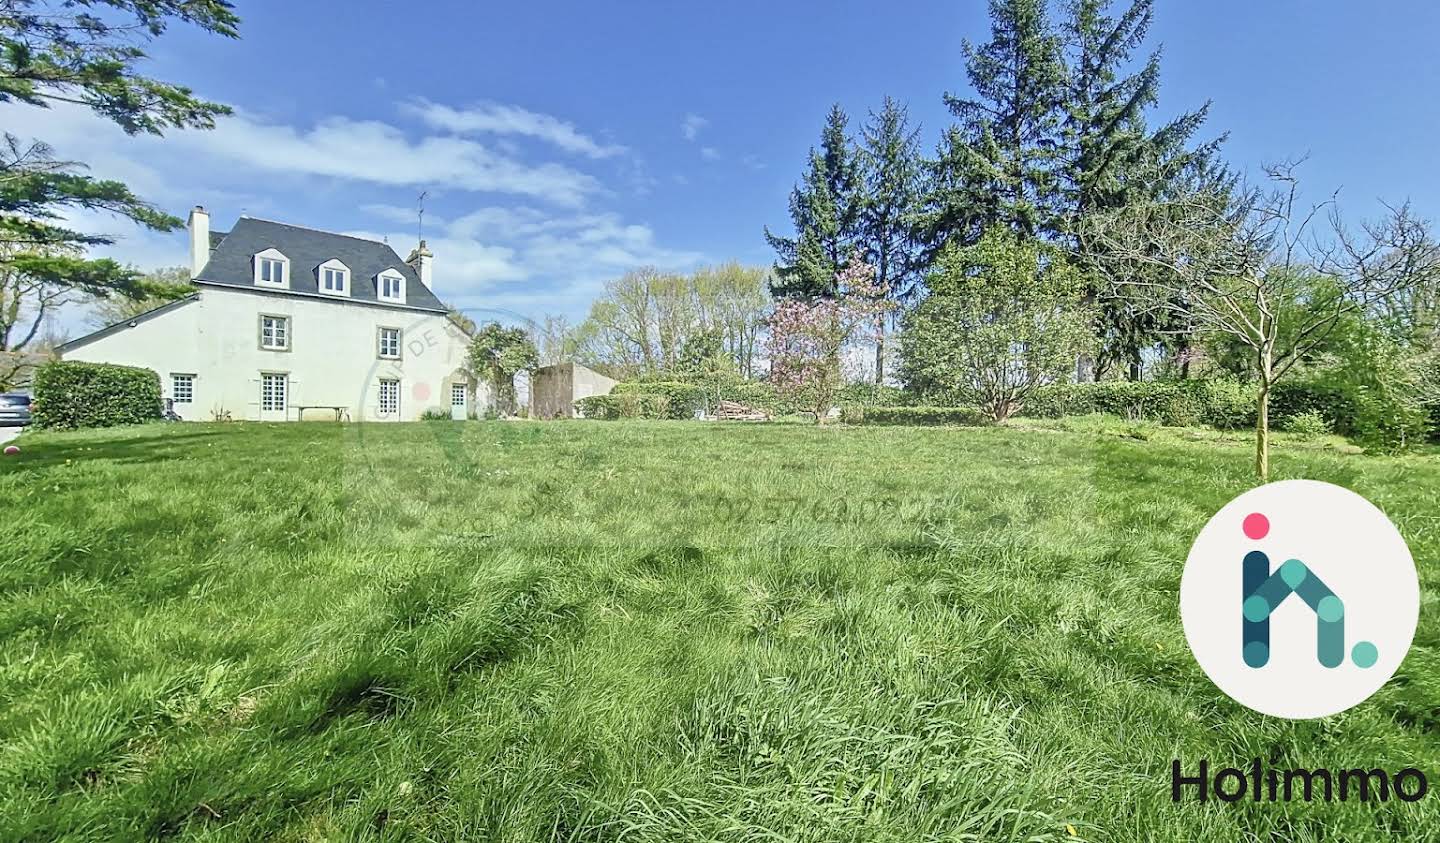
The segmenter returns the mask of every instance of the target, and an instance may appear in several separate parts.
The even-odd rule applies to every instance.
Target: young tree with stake
[[[1167,200],[1136,203],[1112,213],[1094,216],[1087,224],[1082,242],[1109,280],[1109,295],[1124,298],[1142,308],[1184,319],[1176,330],[1226,334],[1247,351],[1256,386],[1255,472],[1263,482],[1269,478],[1269,405],[1276,383],[1325,341],[1348,315],[1370,312],[1382,303],[1434,276],[1435,262],[1422,259],[1432,248],[1427,226],[1405,206],[1387,208],[1387,216],[1353,234],[1342,225],[1332,197],[1309,206],[1301,202],[1294,162],[1266,168],[1271,189],[1242,191],[1233,198],[1220,192],[1192,191]],[[1329,218],[1330,237],[1320,238],[1316,221]]]

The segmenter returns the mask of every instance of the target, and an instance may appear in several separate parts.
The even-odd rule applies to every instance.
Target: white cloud
[[[593,204],[614,194],[596,178],[571,167],[504,154],[474,138],[410,132],[388,123],[329,116],[297,127],[241,110],[209,132],[172,132],[164,138],[130,137],[80,107],[44,110],[0,104],[0,121],[48,141],[62,158],[90,162],[96,176],[125,180],[144,197],[174,211],[201,202],[211,208],[220,229],[239,212],[325,229],[353,227],[356,208],[374,220],[361,235],[389,241],[403,256],[416,238],[414,194],[427,189],[436,210],[425,213],[425,235],[436,257],[436,290],[441,297],[465,308],[508,308],[537,317],[551,311],[580,319],[604,281],[643,264],[683,270],[704,260],[703,254],[662,245],[653,229]],[[120,242],[94,252],[148,269],[187,262],[185,233],[157,234],[104,215],[84,219],[85,228],[118,234]],[[623,186],[645,175],[623,167],[611,174]]]
[[[286,175],[311,176],[391,186],[420,187],[442,185],[452,189],[521,195],[569,206],[579,206],[588,196],[601,192],[601,185],[590,175],[557,163],[527,163],[466,138],[430,135],[411,141],[399,127],[378,121],[354,120],[341,116],[325,117],[306,129],[279,124],[237,108],[235,115],[220,121],[212,132],[173,132],[165,138],[125,136],[117,127],[77,106],[64,106],[46,110],[13,105],[0,107],[0,117],[13,127],[18,110],[24,108],[26,130],[51,142],[61,156],[88,161],[100,172],[120,177],[148,195],[157,196],[155,169],[162,162],[172,167],[194,165],[196,159],[226,166]],[[156,159],[153,167],[135,159]]]
[[[697,137],[702,129],[709,125],[709,121],[703,117],[689,112],[682,120],[680,129],[681,133],[685,140],[693,142]]]
[[[423,186],[438,185],[479,192],[499,192],[540,198],[564,205],[579,205],[587,195],[598,191],[599,185],[591,176],[555,163],[532,165],[498,154],[476,142],[460,138],[428,136],[411,143],[397,127],[376,121],[356,121],[341,117],[329,117],[307,130],[265,123],[243,113],[220,123],[213,132],[176,134],[181,143],[196,143],[202,151],[272,172],[335,177],[385,185]]]
[[[606,158],[625,153],[626,147],[613,144],[602,144],[577,130],[574,125],[552,116],[531,111],[515,106],[489,102],[483,102],[461,109],[421,99],[403,105],[403,109],[431,127],[457,134],[488,134],[525,136],[545,141],[563,150],[596,158]]]
[[[701,149],[701,155],[704,160],[713,161],[719,160],[722,156],[717,148],[706,146]]]
[[[441,298],[464,309],[481,311],[500,307],[536,320],[547,313],[562,313],[579,320],[604,282],[642,264],[682,270],[703,262],[703,254],[660,246],[651,227],[625,222],[617,213],[603,212],[555,215],[530,206],[487,206],[464,214],[439,227],[432,237],[427,228],[427,240],[435,258],[436,291]],[[414,234],[357,234],[394,243],[413,242]],[[377,210],[377,216],[385,216],[390,210]]]

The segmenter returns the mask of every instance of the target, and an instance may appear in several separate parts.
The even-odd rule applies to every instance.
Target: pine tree
[[[977,96],[973,100],[946,93],[944,101],[959,122],[942,140],[936,161],[931,165],[935,186],[920,225],[932,255],[947,243],[970,244],[988,227],[1002,225],[1028,237],[1051,235],[1063,225],[1059,171],[1065,75],[1061,41],[1048,20],[1045,0],[990,0],[991,40],[983,46],[964,43],[968,79]]]
[[[1112,0],[1070,0],[1062,26],[1068,69],[1063,126],[1064,154],[1061,170],[1066,219],[1060,232],[1075,245],[1081,221],[1088,214],[1115,209],[1136,201],[1158,198],[1212,165],[1223,137],[1191,148],[1190,141],[1206,120],[1208,103],[1196,111],[1183,114],[1151,133],[1144,117],[1158,102],[1160,50],[1152,51],[1139,69],[1127,75],[1134,53],[1143,44],[1152,21],[1154,0],[1133,0],[1120,15],[1111,15]],[[1132,380],[1140,377],[1143,348],[1155,345],[1173,325],[1159,323],[1148,310],[1114,298],[1100,299],[1097,326],[1101,349],[1093,373],[1098,378],[1110,364],[1124,364]],[[1098,298],[1092,255],[1079,255],[1079,270],[1091,278],[1091,295]]]
[[[106,0],[102,3],[53,0],[8,0],[0,4],[0,103],[46,108],[55,102],[77,104],[115,123],[128,133],[163,134],[167,129],[208,128],[230,108],[196,97],[189,88],[141,75],[145,42],[160,36],[176,21],[224,37],[237,37],[238,19],[226,0]],[[138,272],[108,259],[86,258],[86,250],[115,242],[113,236],[80,232],[68,223],[75,212],[102,211],[159,232],[181,228],[182,221],[145,203],[123,183],[90,176],[82,163],[64,160],[41,140],[20,138],[6,131],[0,139],[0,352],[20,352],[36,339],[47,316],[65,302],[91,296],[137,298],[168,291],[147,282]],[[16,329],[22,313],[32,319],[29,329]]]
[[[914,221],[923,187],[918,142],[919,130],[909,128],[907,108],[887,96],[879,113],[871,112],[870,119],[862,129],[861,159],[863,175],[864,199],[859,220],[861,250],[866,260],[876,271],[876,284],[885,295],[899,302],[912,301],[919,292],[921,265],[914,235]],[[876,343],[875,383],[884,384],[886,317],[884,312],[877,314],[874,330]]]
[[[858,242],[863,204],[863,185],[857,152],[848,132],[848,118],[838,104],[829,111],[819,150],[811,149],[807,170],[800,185],[793,189],[790,199],[790,215],[795,234],[793,238],[782,237],[765,230],[766,239],[777,252],[776,271],[772,291],[776,296],[830,297],[835,294],[834,280],[839,270],[845,266]]]

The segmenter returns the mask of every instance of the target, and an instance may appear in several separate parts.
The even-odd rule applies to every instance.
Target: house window
[[[261,348],[267,350],[288,350],[288,325],[289,321],[288,317],[274,316],[261,316],[260,344]]]
[[[348,272],[343,269],[331,267],[323,267],[321,271],[321,292],[342,295],[346,294]]]
[[[260,277],[263,282],[279,285],[284,283],[283,272],[283,262],[279,260],[271,258],[260,258]]]
[[[398,414],[399,408],[399,379],[380,379],[379,384],[379,415],[388,416]]]
[[[287,379],[286,374],[272,373],[262,373],[261,392],[261,409],[266,412],[283,411],[286,405]]]
[[[194,374],[180,374],[172,373],[172,383],[171,396],[174,403],[192,403],[193,399]]]
[[[397,328],[383,328],[379,328],[378,349],[379,358],[398,359],[401,355],[401,331]]]
[[[288,271],[288,259],[276,249],[269,249],[255,255],[254,260],[254,281],[256,285],[284,288],[289,286]]]
[[[464,407],[466,404],[466,385],[461,383],[452,384],[451,391],[451,405],[457,407]]]
[[[384,300],[403,302],[404,298],[403,284],[405,280],[401,275],[379,275],[379,297]]]

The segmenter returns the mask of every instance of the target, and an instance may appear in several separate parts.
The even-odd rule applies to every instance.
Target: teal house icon
[[[1314,612],[1316,619],[1316,655],[1320,664],[1328,668],[1340,667],[1344,662],[1346,609],[1342,599],[1301,560],[1290,558],[1272,572],[1270,556],[1258,550],[1252,550],[1243,558],[1242,593],[1243,633],[1242,638],[1242,655],[1245,665],[1260,669],[1269,663],[1271,654],[1271,615],[1293,593]],[[1378,649],[1370,641],[1359,641],[1351,651],[1351,660],[1362,669],[1372,667],[1378,659]],[[1246,536],[1257,541],[1268,533],[1269,523],[1263,514],[1253,513],[1243,522]]]

